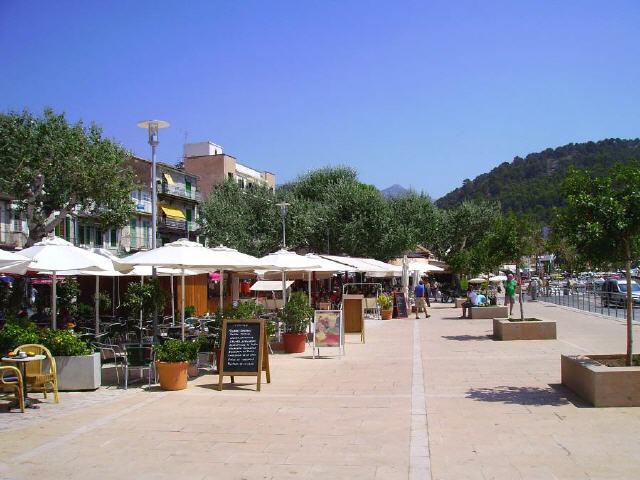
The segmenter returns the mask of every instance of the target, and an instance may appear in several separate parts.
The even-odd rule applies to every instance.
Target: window
[[[110,231],[110,247],[115,248],[117,247],[117,229],[113,228]]]
[[[150,241],[149,243],[150,234],[149,229],[150,231],[150,222],[145,220],[144,222],[143,220],[143,235],[144,247],[149,248],[150,248]]]
[[[228,178],[231,179],[235,178],[234,177],[233,173],[231,172],[228,173]]]
[[[94,243],[96,247],[102,247],[103,245],[103,232],[101,228],[96,228],[95,231],[95,241]]]
[[[186,208],[185,211],[186,216],[186,220],[187,222],[191,222],[192,220],[192,211],[190,208]]]
[[[191,197],[191,193],[192,187],[191,181],[187,180],[185,182],[185,190],[188,197]]]
[[[130,247],[132,248],[136,248],[137,246],[137,239],[136,235],[137,235],[136,231],[137,221],[136,219],[130,219],[130,226],[129,224],[130,232]]]
[[[79,245],[85,245],[86,243],[86,227],[83,225],[79,225],[78,228],[78,236],[77,241]]]

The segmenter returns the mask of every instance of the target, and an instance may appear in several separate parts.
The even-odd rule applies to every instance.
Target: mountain
[[[591,169],[595,175],[602,175],[613,165],[618,162],[626,163],[633,159],[640,161],[640,139],[606,139],[601,141],[565,145],[554,149],[550,148],[538,153],[529,154],[525,158],[515,157],[511,163],[505,162],[487,173],[480,175],[473,180],[465,179],[460,187],[448,193],[436,201],[436,205],[442,208],[450,208],[464,201],[482,199],[499,201],[504,211],[512,211],[517,214],[531,214],[543,222],[547,222],[551,219],[553,207],[561,206],[560,185],[570,166]]]
[[[405,188],[397,184],[395,184],[385,189],[381,190],[381,192],[385,197],[390,198],[399,197],[406,194],[410,192],[410,190]]]

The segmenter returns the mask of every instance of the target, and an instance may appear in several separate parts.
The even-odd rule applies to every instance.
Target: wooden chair
[[[18,368],[11,366],[0,366],[0,390],[4,390],[6,388],[12,389],[16,398],[17,398],[22,413],[24,413],[25,405],[23,391],[23,381],[21,373]]]
[[[36,344],[25,344],[16,348],[13,352],[23,351],[27,353],[32,353],[38,355],[45,355],[49,364],[49,372],[44,372],[44,361],[36,361],[25,363],[25,369],[26,373],[24,381],[26,381],[28,387],[35,392],[42,392],[46,400],[48,390],[52,391],[55,403],[59,403],[57,373],[55,359],[47,348],[42,345]]]

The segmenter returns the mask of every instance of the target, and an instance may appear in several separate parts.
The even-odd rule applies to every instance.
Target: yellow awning
[[[163,175],[169,185],[175,185],[175,183],[172,178],[170,174],[165,172],[164,171]]]
[[[161,206],[162,211],[166,214],[167,218],[168,217],[174,218],[182,220],[186,220],[185,214],[180,210],[179,209],[165,206]]]

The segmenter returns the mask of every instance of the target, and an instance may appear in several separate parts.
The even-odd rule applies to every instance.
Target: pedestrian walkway
[[[0,445],[0,479],[50,478],[233,479],[392,479],[637,478],[640,464],[636,440],[640,425],[640,408],[589,409],[560,385],[560,353],[615,352],[624,349],[624,326],[614,320],[591,316],[545,304],[526,303],[527,315],[558,319],[558,341],[495,342],[490,337],[491,320],[458,320],[459,310],[439,305],[430,308],[431,318],[367,322],[367,344],[358,343],[359,336],[348,336],[345,358],[329,356],[312,359],[310,354],[271,356],[272,384],[265,384],[259,394],[246,378],[221,392],[214,389],[218,376],[207,374],[190,383],[188,390],[176,392],[132,390],[125,394],[100,392],[76,394],[71,410],[64,397],[59,407],[47,406],[46,413],[0,413],[0,428],[12,426]],[[81,397],[90,398],[100,398],[82,405]]]

